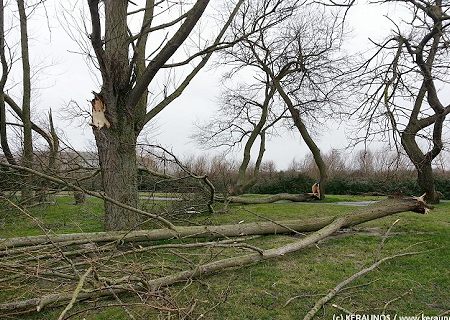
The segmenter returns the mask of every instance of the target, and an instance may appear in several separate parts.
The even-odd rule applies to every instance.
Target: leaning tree
[[[221,93],[220,106],[212,117],[206,123],[199,127],[198,132],[193,136],[203,148],[227,147],[232,148],[242,147],[243,155],[239,166],[237,180],[231,189],[233,194],[243,194],[256,183],[259,177],[259,171],[266,148],[266,138],[275,133],[274,127],[280,123],[285,118],[286,110],[276,95],[276,88],[269,75],[263,72],[249,49],[249,44],[265,34],[277,33],[287,21],[289,21],[298,10],[302,10],[305,4],[298,1],[282,2],[270,0],[257,0],[244,3],[235,20],[229,28],[229,32],[233,38],[242,39],[232,47],[221,50],[217,64],[221,66],[225,65],[228,71],[224,75],[222,81],[231,84],[224,87]],[[259,144],[253,171],[249,176],[248,171],[252,158],[251,153],[259,139]],[[272,10],[274,14],[261,16],[261,12]]]
[[[438,203],[439,199],[435,186],[432,169],[433,161],[445,147],[442,135],[446,117],[450,110],[450,105],[445,103],[445,94],[449,78],[448,53],[450,17],[447,12],[450,8],[449,3],[440,0],[424,1],[407,0],[402,2],[405,6],[400,16],[390,18],[394,26],[391,36],[383,43],[378,44],[376,54],[365,64],[366,76],[361,84],[367,88],[367,99],[358,110],[359,120],[364,126],[365,137],[375,134],[384,133],[398,148],[402,147],[416,168],[419,186],[426,195],[426,201]],[[394,3],[399,1],[392,0],[385,2]],[[409,13],[408,20],[403,18]]]

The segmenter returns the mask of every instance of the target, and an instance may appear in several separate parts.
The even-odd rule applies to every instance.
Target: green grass
[[[182,283],[162,291],[179,307],[188,309],[195,303],[193,320],[204,314],[204,319],[301,319],[317,300],[339,283],[361,269],[372,264],[377,253],[384,257],[406,251],[427,251],[417,255],[397,258],[383,264],[375,270],[354,281],[319,312],[316,319],[332,319],[334,314],[342,314],[332,304],[363,314],[385,314],[402,316],[423,314],[427,316],[435,316],[450,310],[450,202],[440,203],[428,216],[407,212],[369,222],[340,233],[304,250],[277,259],[239,268],[231,269],[187,283]],[[357,207],[333,205],[331,202],[369,200],[380,200],[376,197],[331,196],[320,204],[304,203],[281,203],[258,205],[230,205],[228,214],[203,214],[191,219],[193,223],[215,224],[247,222],[262,220],[251,212],[276,220],[307,218],[343,214],[358,209]],[[71,197],[55,197],[56,204],[29,208],[30,213],[55,233],[100,231],[102,227],[102,202],[89,197],[84,205],[74,205]],[[0,203],[0,238],[28,235],[43,234],[35,222],[18,210],[5,203]],[[71,319],[126,319],[127,315],[121,307],[91,310]],[[264,248],[276,247],[296,239],[295,235],[270,235],[251,240],[250,244]],[[137,319],[180,319],[173,314],[156,312],[142,307],[129,307]],[[43,310],[39,315],[23,315],[20,319],[56,319],[62,309]],[[184,267],[186,262],[173,256],[162,254],[158,257],[142,255],[139,259],[164,259],[168,263],[174,263]],[[397,219],[400,219],[392,229],[381,250],[380,243],[387,230]],[[188,257],[195,262],[201,261],[200,251],[193,250]],[[121,296],[122,302],[134,302],[133,297]],[[79,303],[71,312],[85,308],[87,304]],[[7,294],[0,291],[0,300],[4,303]]]
[[[57,233],[64,233],[87,232],[101,231],[103,227],[103,202],[99,199],[87,197],[84,204],[75,205],[73,197],[63,195],[52,197],[49,204],[45,204],[29,208],[27,210],[31,216],[7,203],[4,201],[0,201],[0,238],[24,236],[39,235],[43,233],[39,225],[40,224],[50,231]]]

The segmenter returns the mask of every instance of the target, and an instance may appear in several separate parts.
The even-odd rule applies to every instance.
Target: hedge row
[[[344,194],[353,195],[371,193],[391,194],[392,192],[400,190],[405,194],[410,195],[419,195],[421,191],[415,179],[411,178],[396,179],[388,180],[371,176],[366,178],[357,178],[349,176],[332,177],[328,183],[326,194]],[[248,192],[255,193],[266,194],[289,193],[302,193],[311,192],[311,187],[316,181],[312,177],[302,173],[279,172],[263,178]],[[196,192],[204,192],[204,187],[196,179],[184,179],[173,181],[168,181],[145,174],[140,174],[138,184],[140,190],[149,190],[163,192],[179,192],[183,193]],[[0,167],[0,191],[13,190],[20,190],[21,184],[21,180],[19,176]],[[436,189],[442,193],[445,199],[450,199],[450,177],[438,176],[435,181],[436,185]],[[82,181],[81,186],[90,190],[101,190],[101,178],[98,174],[94,179],[91,179]],[[222,181],[211,181],[215,184],[217,192],[224,192],[220,186],[226,186]],[[43,182],[36,178],[35,185],[36,189]]]
[[[371,193],[390,194],[396,191],[400,190],[407,195],[419,195],[421,191],[415,179],[389,180],[373,177],[364,178],[342,177],[335,177],[329,180],[326,192],[327,194],[354,195]],[[293,176],[280,173],[271,178],[262,180],[255,185],[250,192],[254,193],[273,194],[282,193],[298,193],[311,192],[311,187],[315,180],[308,176],[301,173]],[[436,177],[436,189],[442,193],[445,199],[450,199],[450,178],[440,177]]]

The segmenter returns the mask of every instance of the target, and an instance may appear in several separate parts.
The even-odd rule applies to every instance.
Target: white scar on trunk
[[[319,183],[315,183],[314,185],[313,183],[312,190],[313,196],[315,196],[320,199],[320,187]]]
[[[103,127],[105,126],[110,129],[110,123],[106,118],[104,113],[106,110],[106,106],[104,102],[96,95],[96,97],[91,101],[92,107],[92,123],[90,123],[90,125],[95,127],[99,130]]]

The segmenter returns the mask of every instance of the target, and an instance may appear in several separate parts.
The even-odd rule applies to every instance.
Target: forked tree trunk
[[[89,36],[102,77],[102,84],[100,93],[96,95],[104,104],[93,104],[100,109],[95,112],[97,117],[92,123],[97,126],[93,129],[98,150],[104,190],[109,198],[122,203],[129,207],[138,207],[136,152],[135,148],[137,137],[142,128],[171,102],[179,96],[192,79],[207,62],[213,52],[208,52],[175,90],[147,112],[147,101],[148,87],[160,70],[185,42],[208,6],[209,0],[196,0],[190,9],[178,19],[166,24],[162,23],[160,27],[166,25],[170,30],[167,35],[171,33],[175,23],[181,22],[178,29],[151,54],[146,53],[148,34],[160,28],[154,28],[152,21],[155,7],[161,4],[152,0],[147,0],[144,9],[135,11],[144,13],[141,29],[138,33],[132,33],[127,25],[129,17],[127,7],[131,1],[125,0],[104,1],[96,0],[88,0],[92,28],[92,32]],[[105,230],[127,230],[135,227],[141,220],[139,215],[118,207],[111,202],[105,201]],[[243,1],[240,0],[213,44],[218,46],[225,32]]]
[[[261,107],[261,113],[259,121],[254,127],[245,145],[244,150],[243,159],[238,172],[238,177],[235,189],[235,194],[245,194],[258,180],[260,167],[265,151],[265,136],[267,127],[265,127],[269,111],[270,103],[275,92],[275,87],[266,83],[265,98],[262,104],[255,103]],[[247,180],[246,173],[251,157],[251,150],[258,136],[260,137],[260,142],[258,155],[253,172],[252,177]]]
[[[246,144],[244,151],[244,157],[238,172],[238,177],[236,185],[234,194],[241,195],[245,193],[254,185],[255,185],[259,178],[259,173],[260,167],[265,151],[265,134],[264,130],[259,133],[260,139],[260,143],[258,155],[252,175],[250,178],[246,178],[246,173],[250,160],[250,156],[251,148],[256,138],[257,137],[252,137],[254,132],[253,132]]]
[[[129,63],[127,17],[127,0],[118,0],[111,2],[105,2],[105,33],[103,41],[98,33],[92,38],[95,50],[101,51],[101,58],[100,63],[103,80],[102,91],[98,94],[94,93],[93,107],[102,117],[93,120],[93,130],[97,146],[104,190],[107,196],[132,207],[137,207],[138,201],[136,156],[136,142],[139,131],[136,127],[136,117],[135,106],[126,102],[131,90],[128,77]],[[141,220],[140,215],[105,201],[105,213],[104,226],[105,230],[126,230],[134,228]],[[98,10],[98,1],[90,1],[91,11],[95,13],[95,27],[101,29]],[[103,117],[103,111],[108,123]],[[97,120],[100,121],[100,125],[96,124]],[[104,52],[102,47],[104,42]]]

